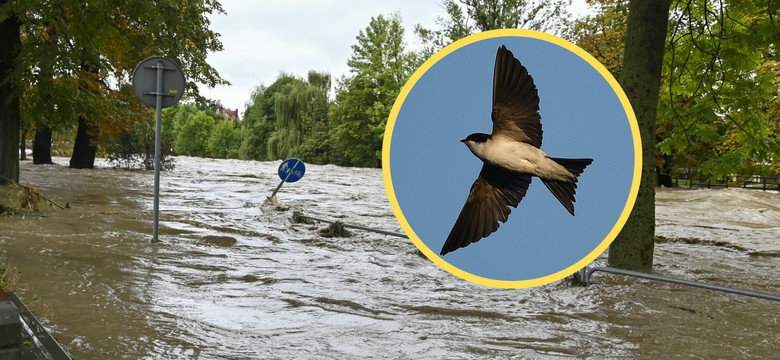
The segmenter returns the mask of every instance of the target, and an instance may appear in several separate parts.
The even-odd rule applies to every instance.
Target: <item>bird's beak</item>
[[[463,139],[459,141],[465,143],[467,140],[468,139]]]

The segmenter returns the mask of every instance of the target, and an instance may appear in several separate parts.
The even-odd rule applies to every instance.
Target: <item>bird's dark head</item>
[[[464,139],[460,140],[461,142],[468,143],[468,142],[483,143],[487,141],[487,140],[491,138],[491,135],[482,133],[473,133],[475,134],[471,134]]]
[[[488,141],[491,137],[491,135],[482,133],[474,133],[461,140],[469,149],[474,155],[484,160],[483,154]]]

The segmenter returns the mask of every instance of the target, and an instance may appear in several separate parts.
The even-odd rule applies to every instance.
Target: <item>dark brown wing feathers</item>
[[[542,130],[539,112],[539,100],[538,93],[532,78],[526,69],[505,46],[501,46],[497,51],[494,73],[492,118],[493,122],[493,135],[501,134],[532,145],[539,148],[542,142]]]
[[[510,207],[516,207],[525,195],[531,181],[531,175],[512,173],[488,164],[484,164],[479,176],[472,186],[467,199],[440,253],[442,255],[480,240],[496,231],[499,227],[499,222],[506,222],[511,211]]]

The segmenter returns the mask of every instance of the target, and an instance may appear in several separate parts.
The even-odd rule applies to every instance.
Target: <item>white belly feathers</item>
[[[476,143],[469,147],[472,152],[482,160],[492,164],[515,172],[528,173],[544,178],[565,181],[573,181],[577,178],[562,166],[548,157],[543,151],[529,144],[512,140],[496,139],[489,139],[483,143]]]

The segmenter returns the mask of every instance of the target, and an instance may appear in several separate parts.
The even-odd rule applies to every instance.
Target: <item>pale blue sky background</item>
[[[443,259],[461,270],[490,279],[512,281],[536,279],[565,269],[583,258],[600,244],[615,225],[627,201],[633,174],[633,141],[627,116],[617,96],[604,78],[586,61],[558,45],[531,38],[503,37],[483,40],[458,49],[435,64],[421,77],[407,97],[395,122],[390,151],[390,169],[395,192],[400,208],[414,231],[433,252],[438,254],[462,207],[483,164],[459,140],[474,132],[491,133],[492,77],[496,51],[500,45],[506,45],[528,70],[538,87],[544,136],[541,149],[552,157],[593,158],[593,162],[580,177],[575,204],[575,216],[571,216],[538,179],[534,178],[525,197],[497,232],[478,242],[445,255]]]

